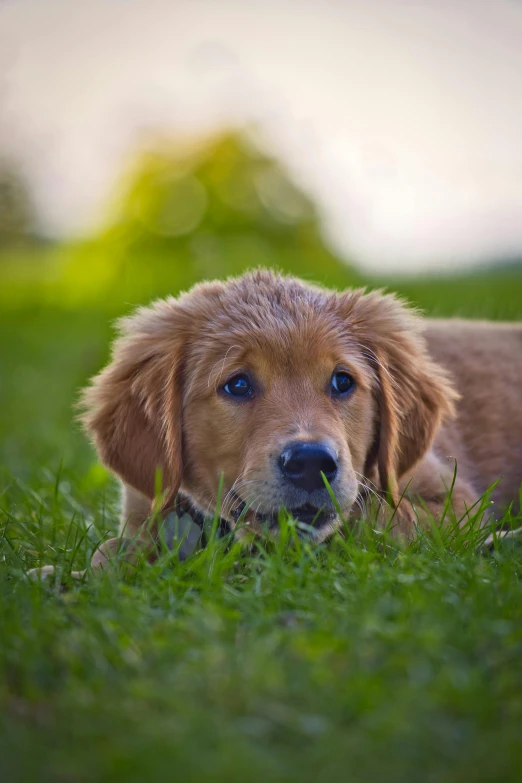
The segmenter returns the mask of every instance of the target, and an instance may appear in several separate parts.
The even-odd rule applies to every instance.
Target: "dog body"
[[[424,335],[430,354],[436,362],[447,369],[460,396],[456,409],[456,418],[442,424],[435,437],[433,447],[414,472],[414,481],[421,483],[425,474],[430,473],[433,457],[441,466],[445,461],[453,473],[455,460],[458,467],[458,482],[476,499],[501,479],[491,496],[499,513],[514,500],[518,504],[522,473],[522,326],[514,323],[495,323],[454,319],[436,320],[426,319]]]
[[[221,481],[223,492],[220,514],[232,529],[277,533],[279,511],[283,506],[307,526],[308,535],[318,542],[330,536],[344,518],[364,514],[373,498],[379,506],[378,523],[384,526],[393,514],[395,530],[410,537],[424,516],[440,517],[458,465],[452,500],[455,517],[462,522],[489,486],[503,477],[493,496],[499,507],[516,498],[522,475],[522,415],[518,399],[522,375],[522,329],[516,325],[422,319],[392,295],[362,291],[332,292],[262,270],[232,280],[199,284],[187,294],[156,303],[123,320],[110,364],[83,394],[83,420],[103,462],[123,480],[122,532],[138,537],[152,511],[159,467],[162,479],[163,515],[175,506],[180,492],[200,515],[213,515]],[[120,544],[115,538],[97,556],[97,564]],[[337,501],[332,501],[325,477]]]

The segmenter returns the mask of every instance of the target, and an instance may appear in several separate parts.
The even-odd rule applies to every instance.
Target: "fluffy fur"
[[[122,533],[132,538],[154,539],[158,532],[144,525],[153,507],[158,470],[162,478],[163,515],[184,497],[197,515],[213,513],[221,475],[225,492],[220,515],[232,529],[241,515],[242,529],[277,532],[277,512],[283,505],[299,517],[301,507],[316,507],[322,516],[309,534],[319,542],[331,534],[340,522],[325,488],[308,494],[286,483],[277,462],[287,442],[303,440],[327,442],[338,456],[339,470],[331,486],[346,518],[361,513],[371,497],[394,512],[395,531],[410,537],[426,513],[440,519],[456,463],[458,468],[452,499],[455,516],[462,520],[487,488],[503,476],[494,496],[497,506],[505,505],[516,497],[522,476],[522,410],[519,399],[522,376],[522,330],[518,325],[424,320],[393,295],[359,290],[336,293],[267,271],[257,271],[232,280],[199,284],[186,294],[154,303],[121,320],[110,363],[83,394],[83,421],[103,463],[123,481]],[[225,382],[240,371],[256,382],[252,399],[234,400],[223,392]],[[341,367],[355,378],[355,391],[344,399],[334,399],[328,390],[332,373]],[[98,566],[121,545],[120,539],[112,539],[96,554],[92,565]],[[381,511],[380,524],[386,524],[391,514]]]

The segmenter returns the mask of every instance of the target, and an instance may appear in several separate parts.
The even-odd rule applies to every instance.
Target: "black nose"
[[[336,455],[330,447],[323,443],[317,442],[297,442],[288,445],[283,451],[279,459],[280,468],[285,478],[297,487],[310,492],[325,487],[321,472],[330,482],[336,477],[338,467]]]

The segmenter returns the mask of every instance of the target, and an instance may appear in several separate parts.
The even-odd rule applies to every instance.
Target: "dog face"
[[[103,461],[126,482],[152,500],[156,469],[161,468],[170,504],[180,488],[202,513],[213,514],[221,478],[224,486],[221,514],[233,528],[240,520],[256,532],[277,530],[279,510],[284,507],[308,527],[309,535],[319,541],[331,534],[340,520],[322,477],[326,478],[345,517],[370,485],[396,504],[398,478],[411,469],[429,447],[442,416],[451,412],[454,394],[442,370],[428,357],[419,329],[421,321],[393,297],[356,291],[339,294],[307,285],[295,279],[260,271],[223,283],[204,283],[183,296],[142,309],[121,323],[122,335],[115,344],[112,363],[95,380],[84,396],[85,422]]]
[[[335,324],[325,325],[323,317],[317,313],[298,313],[287,324],[277,320],[254,331],[247,303],[241,303],[245,316],[239,320],[238,308],[231,308],[226,338],[217,333],[205,347],[203,359],[197,363],[184,393],[184,445],[188,458],[182,486],[201,508],[214,503],[221,473],[225,492],[222,514],[233,524],[241,514],[248,524],[276,528],[279,509],[283,506],[303,522],[314,522],[313,530],[318,536],[331,528],[335,511],[321,474],[327,477],[341,507],[348,511],[356,499],[369,443],[373,436],[374,407],[371,390],[371,375]]]

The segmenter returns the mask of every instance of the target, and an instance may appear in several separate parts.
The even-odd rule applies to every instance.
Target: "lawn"
[[[125,575],[113,572],[70,585],[68,571],[85,566],[96,543],[114,532],[117,522],[117,490],[72,420],[77,389],[106,361],[113,316],[130,309],[127,301],[72,297],[68,302],[45,294],[30,279],[12,277],[0,296],[0,496],[0,780],[61,782],[162,780],[269,781],[519,781],[522,776],[522,548],[507,542],[488,555],[476,550],[473,530],[452,542],[427,534],[402,551],[375,537],[368,529],[314,549],[296,543],[292,521],[283,522],[284,539],[249,553],[227,539],[212,541],[184,562],[168,551],[153,565],[143,563]],[[515,269],[448,280],[389,283],[431,313],[512,319],[522,317],[522,275]],[[27,580],[26,570],[42,563],[58,564],[66,587]]]

